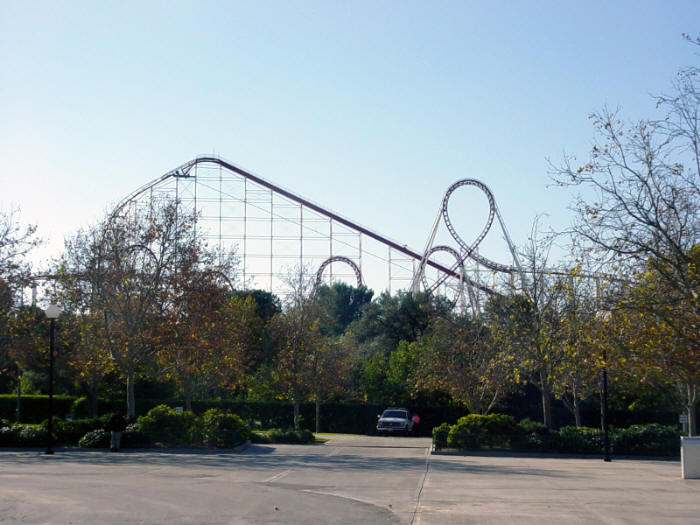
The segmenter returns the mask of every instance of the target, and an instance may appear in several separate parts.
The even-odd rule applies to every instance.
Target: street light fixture
[[[49,383],[48,425],[47,448],[45,454],[50,455],[54,453],[53,449],[52,436],[53,427],[52,423],[53,417],[53,392],[54,370],[54,342],[55,320],[62,312],[60,308],[51,303],[45,311],[46,317],[50,319],[50,348]]]

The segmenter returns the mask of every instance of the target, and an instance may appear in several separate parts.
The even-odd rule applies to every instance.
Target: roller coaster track
[[[415,261],[422,261],[424,255],[393,240],[304,198],[261,177],[253,174],[216,156],[200,156],[188,162],[137,189],[119,202],[110,215],[108,222],[120,215],[128,204],[148,192],[151,188],[172,178],[185,178],[196,177],[193,173],[194,168],[200,164],[214,164],[239,175],[245,179],[267,189],[346,227],[383,244]],[[458,264],[451,268],[434,261],[429,260],[424,263],[442,273],[444,278],[441,282],[450,277],[465,281],[469,285],[489,294],[494,294],[493,290],[474,281],[460,274]]]
[[[449,269],[454,272],[461,268],[463,273],[464,264],[467,259],[471,259],[493,271],[511,274],[515,272],[519,273],[522,280],[525,281],[524,273],[520,265],[517,253],[508,233],[497,206],[492,191],[483,183],[475,179],[463,179],[451,185],[447,190],[443,198],[440,209],[424,251],[420,266],[414,278],[412,289],[416,292],[421,281],[424,280],[425,266],[431,264],[430,255],[437,250],[432,246],[441,220],[443,221],[451,236],[457,243],[460,249],[459,254],[454,253],[457,262]],[[487,220],[482,230],[471,244],[467,244],[455,228],[449,214],[449,204],[450,198],[455,191],[463,186],[473,186],[482,191],[488,199],[489,213]],[[504,236],[514,260],[515,266],[505,265],[491,260],[479,254],[476,250],[493,225],[494,218],[498,219]],[[433,283],[425,286],[426,291],[434,292],[446,279],[449,274],[445,273]],[[493,293],[489,288],[489,292]]]
[[[177,187],[195,187],[194,200],[197,209],[197,185],[201,183],[205,189],[217,190],[205,182],[213,180],[206,170],[227,171],[244,185],[250,181],[252,188],[269,193],[269,209],[256,208],[270,215],[270,229],[269,244],[275,239],[272,229],[273,218],[288,222],[299,228],[307,228],[311,233],[311,239],[320,238],[330,239],[330,254],[324,255],[316,273],[316,287],[322,283],[324,271],[333,263],[344,263],[352,269],[358,286],[364,283],[361,254],[365,253],[384,261],[382,257],[362,248],[362,235],[389,248],[389,285],[391,285],[392,250],[407,257],[398,261],[419,261],[418,270],[396,265],[401,271],[409,270],[412,291],[424,290],[434,294],[447,279],[454,279],[444,289],[455,296],[454,303],[466,307],[466,291],[474,313],[478,313],[480,301],[476,289],[490,295],[501,294],[479,282],[479,266],[501,273],[519,275],[523,287],[527,284],[526,274],[521,267],[517,254],[501,216],[492,191],[482,182],[475,179],[463,179],[452,184],[445,193],[425,248],[421,253],[323,207],[259,176],[253,174],[216,156],[200,156],[140,187],[118,203],[103,226],[103,232],[120,216],[128,217],[130,203],[140,206],[155,194],[161,195],[175,187],[175,198],[180,199]],[[475,187],[484,193],[488,201],[489,213],[483,228],[470,244],[457,232],[449,212],[450,199],[457,190],[466,186]],[[479,254],[478,247],[493,226],[494,219],[497,219],[512,256],[513,265],[502,264]],[[334,235],[339,235],[333,228],[334,223],[340,224],[359,239],[357,248],[339,240],[341,252],[348,247],[359,250],[350,257],[339,254],[333,247]],[[572,278],[577,277],[608,281],[621,279],[607,274],[574,272],[555,268],[542,270],[547,274]],[[301,214],[295,220],[272,212],[272,194],[298,208]],[[444,224],[457,246],[433,245],[440,222]],[[314,214],[330,224],[330,234],[306,225],[305,220],[314,221]],[[430,259],[437,252],[446,252],[455,259],[452,267]],[[248,193],[238,194],[224,193],[219,185],[218,193],[243,204],[245,210]],[[299,257],[319,264],[319,255],[308,253],[300,247]],[[467,275],[466,260],[476,262],[476,270],[472,269],[474,279]],[[36,275],[33,282],[57,279],[55,275]],[[427,279],[426,272],[427,266],[437,270],[437,277],[431,272],[431,280]],[[298,242],[302,245],[308,237],[301,233]],[[305,218],[305,208],[312,211],[310,220]],[[222,275],[231,289],[235,286],[226,276]],[[242,253],[245,258],[245,230]],[[249,206],[257,207],[256,202],[254,197]],[[254,275],[269,275],[265,273],[250,272]],[[149,249],[143,246],[133,246],[132,248]],[[315,233],[326,237],[314,237]],[[219,213],[219,224],[223,214]],[[289,239],[281,235],[280,240]],[[76,280],[84,277],[75,275]],[[251,257],[260,257],[252,253]]]

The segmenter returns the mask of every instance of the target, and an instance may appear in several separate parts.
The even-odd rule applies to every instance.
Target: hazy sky
[[[138,187],[198,155],[213,153],[414,248],[423,247],[446,187],[464,177],[479,178],[491,187],[516,244],[525,243],[534,215],[545,212],[553,228],[567,227],[569,195],[549,185],[547,158],[557,161],[565,150],[584,158],[594,134],[587,115],[605,105],[622,108],[623,114],[634,119],[654,116],[653,94],[668,91],[677,68],[699,62],[694,48],[682,40],[681,33],[699,34],[700,2],[695,1],[346,2],[174,2],[45,2],[0,0],[0,208],[21,207],[23,222],[33,222],[50,242],[41,255],[58,254],[64,237],[97,220],[113,204]],[[483,224],[485,204],[466,192],[459,206],[466,210],[460,226],[467,238]]]

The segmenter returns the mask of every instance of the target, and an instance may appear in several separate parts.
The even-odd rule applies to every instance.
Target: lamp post
[[[60,314],[62,312],[58,306],[51,304],[45,311],[46,317],[50,319],[50,340],[49,379],[48,427],[47,446],[46,454],[50,455],[54,453],[52,446],[52,436],[53,426],[52,422],[53,416],[53,392],[54,370],[54,342],[55,320]]]
[[[603,396],[602,419],[602,423],[604,435],[604,462],[611,462],[610,451],[610,444],[608,422],[608,389],[607,366],[607,353],[604,348],[602,356],[604,362],[603,367]]]
[[[604,435],[604,462],[611,462],[610,451],[610,444],[608,422],[608,388],[607,365],[607,353],[605,345],[603,344],[602,352],[603,364],[602,406],[601,407],[601,423]],[[610,311],[605,310],[597,312],[596,317],[603,322],[609,321],[612,315]]]

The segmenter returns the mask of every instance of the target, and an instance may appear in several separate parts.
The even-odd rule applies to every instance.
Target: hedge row
[[[193,412],[200,415],[210,408],[217,408],[237,414],[252,428],[287,428],[293,425],[291,403],[280,401],[275,402],[222,400],[224,401],[193,401],[192,406]],[[328,432],[367,434],[375,433],[377,417],[387,406],[355,403],[326,402],[321,405],[321,431]],[[421,424],[416,427],[416,435],[430,436],[433,428],[444,422],[452,424],[469,412],[462,406],[434,406],[408,405],[409,409],[420,415]],[[63,419],[69,415],[76,419],[89,418],[89,405],[86,397],[54,396],[54,414]],[[26,423],[38,423],[46,419],[48,411],[48,396],[23,396],[21,403],[21,422]],[[655,413],[630,413],[625,415],[620,413],[618,418],[610,417],[611,424],[626,428],[633,423],[658,422],[672,424],[677,415],[671,414],[671,418]],[[173,406],[183,405],[180,399],[137,399],[137,415],[144,415],[153,408],[162,404]],[[15,422],[16,396],[11,395],[0,395],[0,418]],[[315,431],[315,403],[303,403],[300,408],[303,428]],[[109,413],[118,408],[125,412],[123,400],[99,400],[100,413]]]
[[[527,419],[517,423],[511,415],[493,414],[486,416],[472,414],[459,419],[455,425],[444,423],[432,429],[435,448],[439,450],[446,447],[464,450],[476,450],[486,448],[492,448],[518,451],[599,454],[604,452],[604,436],[602,430],[595,428],[567,426],[554,431],[541,424]],[[611,452],[618,455],[678,456],[680,452],[680,431],[676,428],[653,423],[645,425],[635,425],[621,429],[610,429],[610,440]]]
[[[209,409],[200,418],[189,412],[178,412],[162,404],[152,409],[144,416],[139,417],[136,422],[128,426],[122,437],[122,447],[127,448],[146,448],[151,446],[174,447],[190,447],[231,448],[249,439],[251,433],[240,417],[220,409]],[[105,428],[109,415],[99,418],[64,421],[54,417],[53,432],[53,441],[58,445],[79,446],[87,448],[105,448],[109,446],[109,433]],[[0,424],[0,446],[11,447],[38,447],[46,444],[48,435],[48,419],[37,425],[27,424],[13,425],[6,421]]]
[[[44,395],[22,395],[20,402],[21,422],[26,423],[39,423],[48,417],[48,396]],[[16,421],[16,413],[17,399],[16,395],[8,394],[2,394],[0,397],[0,419],[12,421]],[[68,396],[61,395],[57,396],[53,396],[53,411],[55,415],[62,419],[71,414],[73,405],[77,398],[74,396]]]

